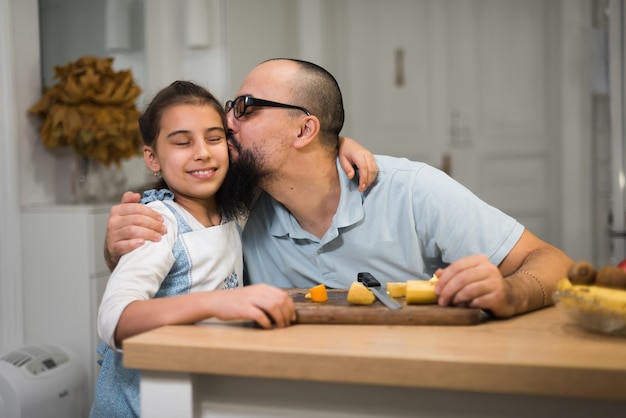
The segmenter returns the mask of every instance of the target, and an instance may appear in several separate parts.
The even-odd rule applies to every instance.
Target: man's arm
[[[159,214],[145,205],[138,203],[141,197],[138,193],[126,192],[123,196],[121,203],[112,207],[107,226],[104,247],[104,255],[107,266],[112,271],[117,264],[121,256],[143,245],[146,240],[153,241],[159,241],[161,237],[166,231]],[[354,166],[360,171],[359,188],[362,192],[375,181],[378,173],[378,168],[372,153],[355,141],[349,138],[340,137],[339,156],[341,166],[351,179],[354,175]]]
[[[494,266],[486,256],[478,255],[463,258],[436,272],[439,279],[436,289],[440,297],[439,304],[445,306],[451,304],[466,304],[489,311],[496,317],[504,318],[542,308],[553,304],[552,297],[559,279],[566,277],[567,271],[573,260],[559,249],[541,240],[533,234],[526,230],[513,248],[498,267]]]
[[[501,264],[500,269],[506,282],[510,284],[510,297],[513,302],[514,310],[513,314],[523,313],[549,306],[553,304],[552,296],[556,290],[558,281],[567,275],[567,270],[573,262],[563,251],[541,240],[526,230],[521,239]]]

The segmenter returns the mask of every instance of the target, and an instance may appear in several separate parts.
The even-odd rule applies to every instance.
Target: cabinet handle
[[[404,50],[401,48],[397,48],[395,51],[395,87],[403,87],[405,83],[404,57]]]

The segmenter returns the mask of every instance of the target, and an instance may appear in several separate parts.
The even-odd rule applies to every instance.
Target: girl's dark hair
[[[225,132],[227,131],[227,123],[222,104],[206,89],[192,82],[186,81],[175,81],[167,87],[159,91],[148,105],[143,113],[139,118],[139,128],[144,144],[154,147],[157,138],[160,131],[161,118],[164,112],[169,108],[176,105],[186,104],[197,105],[207,105],[213,107],[220,116]]]
[[[172,83],[158,92],[148,105],[143,113],[139,118],[139,129],[144,144],[155,148],[156,143],[161,127],[161,119],[164,112],[172,106],[181,105],[195,105],[202,106],[206,105],[212,107],[220,116],[224,130],[224,132],[228,132],[226,116],[222,104],[206,89],[192,82],[179,80]],[[239,211],[239,204],[235,202],[224,201],[221,186],[216,195],[216,202],[227,215],[232,215]],[[146,189],[158,189],[169,188],[167,184],[163,178],[159,178],[156,182],[146,187]]]

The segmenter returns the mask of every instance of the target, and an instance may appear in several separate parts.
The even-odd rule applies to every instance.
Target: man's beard
[[[238,149],[238,158],[234,161],[230,161],[229,169],[219,192],[220,198],[220,203],[223,213],[231,215],[244,215],[248,213],[252,207],[259,192],[258,184],[266,174],[262,167],[261,163],[251,151]]]

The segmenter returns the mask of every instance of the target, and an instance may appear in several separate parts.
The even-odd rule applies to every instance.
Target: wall
[[[297,31],[296,14],[298,2],[286,0],[266,0],[262,1],[248,0],[228,0],[226,4],[226,35],[229,48],[228,56],[229,66],[229,83],[228,100],[236,93],[241,83],[249,71],[257,64],[266,59],[274,57],[296,57],[300,35]],[[254,16],[254,19],[241,19],[245,16]]]
[[[98,0],[39,0],[39,5],[42,70],[43,84],[47,87],[54,85],[54,66],[61,66],[84,55],[104,56],[107,52],[105,48],[105,6],[107,2]]]
[[[568,255],[575,259],[593,260],[592,200],[591,167],[591,94],[589,86],[590,74],[589,63],[590,57],[586,48],[588,40],[585,36],[586,30],[591,24],[591,2],[583,0],[561,2],[560,18],[561,22],[561,53],[559,57],[561,72],[561,76],[559,80],[561,93],[560,101],[561,171],[561,195],[553,198],[561,200],[562,214],[561,222],[562,238],[559,244]]]

